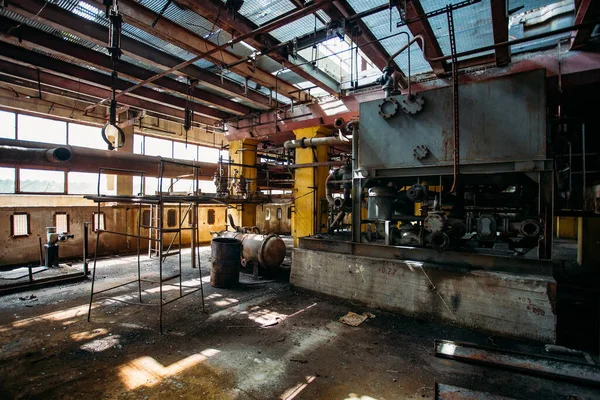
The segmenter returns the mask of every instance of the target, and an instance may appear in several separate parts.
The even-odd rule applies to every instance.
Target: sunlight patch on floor
[[[127,363],[121,367],[118,373],[120,379],[129,390],[133,390],[141,386],[154,386],[165,378],[172,376],[196,365],[204,361],[220,352],[219,350],[211,349],[207,349],[198,354],[195,354],[168,366],[169,367],[165,367],[153,358],[148,356],[141,357]]]

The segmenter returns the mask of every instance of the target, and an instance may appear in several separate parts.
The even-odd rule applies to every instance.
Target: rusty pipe
[[[333,145],[345,143],[337,136],[330,136],[328,137],[304,138],[297,140],[289,140],[284,143],[284,148],[289,150],[290,149],[302,148],[315,147],[322,145]],[[345,137],[349,140],[353,138],[350,136]]]
[[[174,164],[165,164],[165,170],[164,177],[171,178],[187,175],[193,172],[191,165],[200,167],[200,180],[211,180],[218,167],[216,164],[140,155],[116,151],[99,150],[73,146],[42,143],[8,139],[0,139],[0,167],[16,167],[49,170],[54,170],[95,173],[102,167],[107,167],[119,169],[133,169],[144,172],[144,176],[153,177],[159,177],[159,168],[161,159],[168,161],[181,163],[186,165]]]

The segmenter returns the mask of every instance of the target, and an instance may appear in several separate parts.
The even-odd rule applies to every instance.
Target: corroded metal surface
[[[460,100],[461,118],[460,122],[461,138],[460,159],[462,164],[482,164],[481,169],[485,169],[485,162],[513,162],[521,160],[546,160],[546,136],[545,79],[543,69],[514,75],[510,77],[462,85]],[[380,100],[360,103],[359,166],[367,169],[390,168],[405,168],[426,166],[449,165],[453,163],[452,112],[452,88],[442,88],[422,93],[426,105],[418,115],[399,114],[386,120],[379,115]],[[420,160],[414,157],[413,149],[418,146],[426,146],[431,155]],[[404,96],[397,96],[399,102]]]
[[[579,382],[587,384],[600,385],[600,368],[596,366],[543,356],[485,347],[469,343],[440,340],[435,340],[435,356],[439,357],[484,364],[520,371],[526,373]]]
[[[233,286],[239,283],[239,271],[241,259],[241,241],[233,238],[225,238],[219,237],[213,239],[211,243],[211,256],[212,262],[210,278],[210,282],[213,287],[226,288]]]
[[[491,394],[491,393],[476,391],[451,385],[436,383],[434,400],[513,400],[512,398]]]

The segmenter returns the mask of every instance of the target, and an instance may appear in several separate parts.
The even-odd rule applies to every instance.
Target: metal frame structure
[[[198,233],[197,214],[197,207],[199,198],[198,187],[199,167],[194,164],[162,159],[160,163],[159,186],[159,196],[106,196],[100,194],[100,179],[103,172],[115,172],[141,176],[141,193],[143,193],[143,171],[108,168],[100,168],[98,175],[98,191],[97,196],[85,196],[97,203],[99,213],[103,202],[117,202],[137,205],[138,212],[137,225],[137,234],[131,234],[112,231],[105,229],[97,229],[93,271],[88,312],[88,321],[90,321],[92,305],[94,301],[94,296],[128,285],[137,283],[139,304],[112,297],[100,298],[129,304],[159,307],[159,328],[161,335],[163,331],[163,307],[173,302],[196,292],[201,291],[202,309],[205,310],[204,293],[202,282],[202,269],[199,260],[199,251],[195,244]],[[94,292],[97,267],[100,233],[106,233],[130,237],[137,239],[137,279]],[[165,169],[165,164],[173,164],[193,168],[193,196],[164,196],[161,190]],[[183,230],[190,230],[192,239],[191,264],[192,268],[196,268],[196,256],[198,260],[199,286],[184,285],[182,279],[182,260],[181,251],[182,247],[181,234]],[[149,240],[149,248],[155,241],[158,248],[158,266],[159,280],[143,279],[141,275],[141,238]],[[170,204],[176,204],[180,212],[178,216],[178,226],[171,228],[163,227],[163,218],[165,207]],[[158,304],[144,303],[142,297],[142,282],[158,285],[159,289],[159,299]],[[142,217],[143,206],[157,207],[157,226],[143,226]],[[164,278],[164,263],[166,256],[178,254],[178,273]],[[163,286],[174,286],[179,288],[179,295],[173,299],[163,300]],[[157,231],[157,237],[142,237],[141,228],[151,228]],[[175,233],[165,253],[164,247],[165,242],[164,233]],[[192,213],[192,222],[190,227],[181,226],[190,209]],[[176,252],[168,252],[177,237],[180,246]],[[182,205],[188,205],[188,210],[183,218],[181,214]],[[179,283],[167,283],[178,278]],[[184,289],[192,289],[185,293]]]

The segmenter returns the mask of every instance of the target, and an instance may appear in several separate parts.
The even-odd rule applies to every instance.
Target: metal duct
[[[321,145],[336,145],[347,143],[340,138],[342,137],[334,136],[330,137],[326,137],[308,138],[303,138],[299,140],[289,140],[284,143],[285,150],[286,149],[304,148],[311,147],[315,147]],[[349,140],[353,138],[350,136],[345,138]]]
[[[143,171],[147,177],[159,177],[160,160],[174,161],[201,167],[199,180],[211,180],[218,168],[217,164],[141,155],[123,152],[99,150],[80,147],[7,139],[0,139],[0,167],[15,167],[51,170],[97,173],[100,167],[105,167]],[[171,178],[193,174],[193,170],[190,166],[165,163],[164,177]]]

